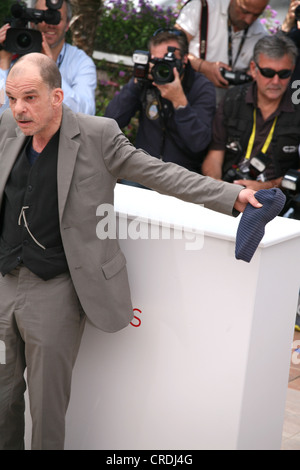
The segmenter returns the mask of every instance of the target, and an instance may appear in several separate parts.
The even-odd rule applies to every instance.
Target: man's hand
[[[240,192],[238,197],[234,206],[235,209],[240,212],[244,212],[248,203],[250,203],[253,207],[257,208],[261,208],[262,204],[255,198],[255,191],[249,189],[245,189]]]
[[[52,52],[50,47],[49,46],[45,37],[45,35],[42,31],[42,48],[41,53],[45,54],[45,55],[54,60]]]
[[[283,31],[287,33],[291,31],[295,24],[295,12],[296,8],[300,5],[300,1],[298,0],[292,0],[287,14],[284,20],[281,28],[282,30]]]
[[[10,29],[10,25],[8,23],[6,24],[0,28],[0,43],[2,46],[5,41],[6,39],[6,34],[8,29]]]
[[[216,87],[223,88],[228,88],[229,84],[227,80],[223,77],[220,71],[220,68],[223,68],[229,71],[233,70],[230,66],[222,62],[211,62],[197,58],[191,52],[188,57],[191,64],[194,69],[198,72],[200,72],[206,76]]]
[[[13,54],[3,49],[0,52],[0,68],[3,70],[8,70],[10,67]],[[10,26],[9,24],[5,24],[0,30],[0,43],[3,47],[3,45],[6,39],[6,35],[9,28],[10,30]]]

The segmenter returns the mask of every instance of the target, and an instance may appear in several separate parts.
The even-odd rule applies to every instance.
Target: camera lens
[[[155,83],[162,84],[170,83],[174,80],[173,71],[171,67],[170,67],[166,64],[157,64],[153,67],[152,72]]]
[[[25,32],[22,32],[17,36],[16,41],[19,48],[22,49],[27,50],[31,45],[32,39],[29,33]]]
[[[22,28],[15,28],[11,27],[7,32],[5,44],[5,49],[10,52],[17,54],[22,55],[34,52],[40,52],[42,48],[42,36],[40,32],[35,30],[28,29]]]
[[[169,76],[170,72],[170,69],[165,65],[159,65],[157,68],[156,72],[158,77],[163,80],[167,80]]]

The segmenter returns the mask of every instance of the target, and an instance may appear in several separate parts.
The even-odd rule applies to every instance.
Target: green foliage
[[[17,2],[14,0],[1,0],[0,3],[0,26],[2,26],[7,18],[10,17],[11,17],[10,11],[12,4]]]
[[[98,73],[98,83],[96,95],[96,116],[104,116],[106,108],[115,95],[120,92],[121,88],[129,81],[132,76],[132,67],[127,67],[121,64],[112,64],[103,60],[101,61],[95,61]],[[126,128],[122,129],[127,138],[134,144],[135,142],[136,134],[138,126],[138,121],[137,117],[134,117]]]
[[[155,5],[148,0],[139,0],[137,7],[132,0],[106,0],[104,3],[96,36],[95,46],[95,50],[131,56],[135,49],[148,49],[148,43],[149,39],[157,29],[162,27],[167,28],[174,26],[178,13],[179,5],[182,2],[179,0],[174,8],[163,9],[159,6]]]
[[[134,50],[139,49],[144,50],[148,50],[148,41],[155,31],[160,28],[169,28],[173,27],[181,7],[185,2],[185,0],[177,0],[173,8],[164,9],[155,5],[149,0],[139,0],[135,2],[132,0],[105,0],[103,6],[95,43],[95,50],[123,55],[131,56]],[[119,64],[114,64],[104,61],[96,62],[98,73],[98,84],[96,96],[96,115],[103,116],[109,103],[113,98],[130,79],[132,75],[132,68]],[[134,145],[138,126],[138,117],[134,116],[127,127],[122,131]]]

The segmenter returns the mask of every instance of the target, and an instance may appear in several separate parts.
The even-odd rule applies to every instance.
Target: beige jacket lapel
[[[22,132],[18,129],[16,129],[16,137],[6,139],[2,154],[4,155],[0,162],[0,204],[1,206],[3,194],[5,187],[7,181],[13,166],[25,142],[26,138]]]
[[[69,191],[78,152],[80,144],[72,139],[80,133],[75,114],[67,107],[63,105],[63,116],[60,134],[58,158],[57,176],[58,188],[58,199],[60,222],[62,219],[63,215]]]

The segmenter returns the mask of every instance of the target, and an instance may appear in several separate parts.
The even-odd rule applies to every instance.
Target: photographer
[[[289,33],[291,30],[298,26],[297,24],[300,19],[299,11],[298,7],[300,6],[300,1],[298,0],[291,0],[290,5],[288,11],[281,28],[283,32]],[[296,12],[298,13],[296,16]]]
[[[176,27],[186,32],[189,42],[190,61],[194,69],[202,73],[213,82],[217,89],[218,102],[224,95],[224,89],[228,88],[229,82],[220,71],[248,71],[250,62],[256,42],[267,33],[258,19],[268,4],[268,0],[188,0],[182,9],[176,23]]]
[[[192,171],[201,173],[201,165],[211,139],[212,122],[215,110],[215,91],[213,85],[203,76],[193,70],[188,60],[188,42],[184,33],[177,30],[158,30],[150,40],[149,46],[150,54],[149,74],[142,80],[133,78],[110,103],[106,110],[106,116],[115,119],[121,128],[127,125],[132,117],[139,111],[139,125],[136,146],[145,150],[152,155],[165,161],[176,163]],[[157,62],[163,66],[167,65],[166,55],[171,57],[171,65],[173,61],[178,65],[172,67],[172,76],[168,82],[159,85],[154,79],[150,72],[156,68],[152,61]]]
[[[268,36],[260,40],[255,47],[251,70],[254,82],[228,91],[224,100],[220,105],[215,118],[213,130],[213,138],[209,153],[203,165],[203,174],[212,177],[234,183],[238,183],[255,190],[272,188],[280,185],[285,174],[292,169],[296,170],[300,167],[299,156],[300,134],[300,106],[292,103],[289,85],[297,57],[297,49],[292,41],[282,33],[272,36]]]
[[[59,10],[61,17],[60,23],[56,25],[43,22],[30,26],[42,33],[42,53],[53,59],[59,67],[63,80],[62,87],[65,95],[64,102],[75,112],[82,112],[86,114],[95,114],[95,93],[97,82],[96,68],[92,59],[82,50],[65,42],[65,35],[69,28],[70,21],[72,17],[72,12],[69,0],[63,0],[62,6]],[[4,49],[7,32],[11,27],[8,23],[0,29],[0,45],[2,45],[2,50],[0,50],[0,79],[6,80],[9,70],[17,58],[13,53]],[[46,0],[36,0],[34,7],[38,10],[46,10]],[[0,114],[10,106],[6,97],[5,103],[0,109]]]

